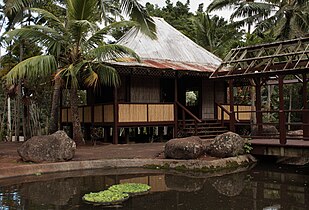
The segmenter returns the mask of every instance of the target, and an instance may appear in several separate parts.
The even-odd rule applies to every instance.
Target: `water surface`
[[[215,177],[211,177],[207,174],[197,176],[180,174],[175,174],[168,172],[133,169],[109,170],[85,171],[45,175],[30,177],[0,180],[0,210],[75,210],[110,209],[105,207],[88,205],[82,202],[81,197],[86,193],[103,190],[114,184],[126,182],[134,182],[145,183],[151,185],[152,189],[150,193],[146,195],[131,198],[120,206],[115,207],[111,209],[136,210],[203,210],[207,209],[212,210],[225,210],[229,209],[240,210],[254,210],[261,209],[274,210],[278,209],[305,210],[309,209],[309,167],[291,167],[271,165],[259,165],[249,171]]]

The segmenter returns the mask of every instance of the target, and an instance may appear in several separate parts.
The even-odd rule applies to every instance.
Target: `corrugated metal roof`
[[[133,60],[127,60],[124,62],[116,62],[117,65],[121,65],[140,66],[163,69],[186,70],[212,72],[221,64],[221,59],[220,59],[195,43],[170,25],[162,18],[153,17],[157,28],[157,39],[152,39],[145,35],[135,28],[134,28],[129,31],[119,40],[118,44],[126,46],[135,51],[141,58],[142,62],[140,63]]]

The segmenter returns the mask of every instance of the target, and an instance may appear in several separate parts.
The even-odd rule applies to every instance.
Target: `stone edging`
[[[21,165],[8,168],[2,170],[0,174],[0,178],[7,178],[20,176],[50,173],[57,172],[62,172],[78,170],[100,169],[117,168],[158,168],[186,170],[203,171],[211,171],[241,166],[256,162],[256,160],[253,156],[249,155],[242,155],[242,156],[219,159],[210,161],[202,160],[185,160],[163,159],[105,159],[97,160],[75,161],[52,163],[37,164]]]

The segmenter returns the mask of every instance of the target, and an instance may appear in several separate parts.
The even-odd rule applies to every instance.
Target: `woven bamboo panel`
[[[119,104],[119,122],[147,122],[147,105],[145,104]]]
[[[153,122],[170,121],[174,121],[174,105],[172,104],[150,104],[148,107],[148,118],[149,122]]]
[[[99,123],[103,122],[103,118],[102,105],[98,105],[94,106],[94,121],[95,123]]]
[[[249,120],[251,119],[251,115],[250,110],[251,112],[251,106],[245,105],[237,105],[239,106],[234,106],[235,115],[236,119],[241,120]],[[221,109],[222,108],[218,107],[218,119],[221,120]],[[230,119],[228,114],[225,111],[224,113],[224,120],[228,120]],[[230,111],[230,106],[228,105],[222,105],[226,110]],[[238,113],[237,112],[240,111],[248,111],[248,113],[242,113],[244,112]]]
[[[218,107],[218,119],[221,120],[222,118],[221,113],[221,109],[222,108]],[[222,112],[224,113],[224,120],[229,120],[229,116],[226,112]],[[222,105],[226,110],[230,111],[230,106],[228,105]]]
[[[114,122],[114,117],[113,113],[114,115],[113,109],[113,105],[104,105],[104,122]]]
[[[71,108],[68,108],[68,122],[72,122],[72,115]]]
[[[238,106],[238,111],[249,111],[246,113],[242,113],[244,112],[238,113],[238,119],[241,120],[250,120],[251,118],[251,111],[250,113],[251,109],[251,106]]]
[[[85,107],[84,108],[84,122],[87,123],[91,123],[91,107],[89,106]]]
[[[67,110],[69,109],[65,108],[62,108],[61,111],[61,121],[63,122],[67,122],[68,121],[67,118],[68,117]]]

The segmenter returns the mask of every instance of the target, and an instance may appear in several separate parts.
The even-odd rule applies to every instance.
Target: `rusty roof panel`
[[[140,62],[132,61],[128,61],[128,60],[125,62],[111,62],[109,63],[124,66],[133,66],[144,67],[160,69],[164,69],[181,70],[186,70],[204,72],[210,73],[214,72],[217,67],[218,66],[204,65],[206,64],[189,63],[179,62],[164,60],[143,60]]]
[[[127,59],[123,62],[116,62],[116,64],[125,65],[156,68],[161,69],[186,70],[205,72],[213,72],[220,64],[222,60],[198,45],[180,32],[174,28],[161,18],[153,17],[157,28],[157,39],[152,39],[139,31],[135,28],[132,29],[123,36],[118,43],[119,44],[130,48],[136,52],[140,57],[142,61],[141,63]]]

